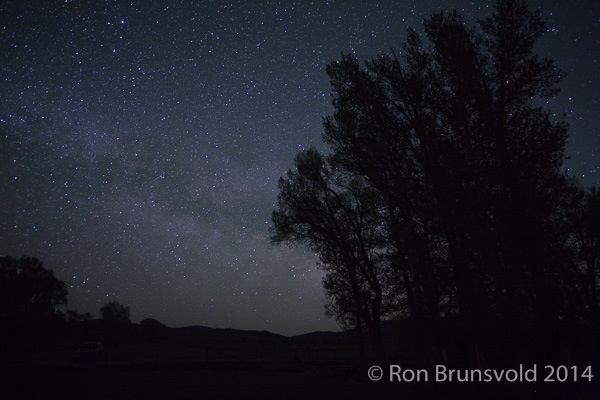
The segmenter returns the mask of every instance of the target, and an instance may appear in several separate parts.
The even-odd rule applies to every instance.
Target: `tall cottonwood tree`
[[[44,267],[43,262],[34,257],[23,257],[16,259],[9,256],[2,256],[0,260],[0,358],[5,355],[16,355],[43,348],[49,338],[55,333],[55,329],[61,320],[61,313],[57,311],[58,306],[67,304],[68,291],[64,282],[56,278],[53,271]]]
[[[374,193],[360,178],[341,174],[329,166],[316,149],[312,148],[297,154],[295,161],[296,171],[290,170],[285,178],[279,180],[280,192],[277,203],[277,208],[272,215],[273,227],[271,231],[273,243],[305,243],[318,254],[321,267],[326,273],[324,281],[326,292],[331,301],[329,310],[344,324],[351,320],[351,325],[357,329],[361,358],[364,354],[364,342],[363,325],[367,326],[381,355],[382,353],[381,318],[391,309],[388,304],[394,301],[384,297],[384,274],[387,264],[386,245],[381,232],[379,211]]]
[[[390,243],[401,243],[399,232],[410,231],[415,239],[396,246],[398,251],[402,248],[419,248],[418,243],[427,243],[424,226],[443,237],[452,274],[457,309],[462,315],[476,317],[499,311],[496,293],[489,284],[514,292],[514,300],[524,301],[539,314],[551,314],[560,296],[558,285],[544,277],[552,276],[553,263],[546,257],[544,221],[554,210],[552,191],[564,179],[560,173],[567,128],[562,122],[552,121],[548,111],[535,106],[532,99],[556,95],[560,73],[549,59],[540,58],[533,53],[533,45],[545,28],[538,12],[530,12],[521,1],[498,1],[496,13],[480,23],[481,30],[467,29],[458,12],[436,14],[424,24],[429,47],[424,45],[415,31],[410,31],[401,54],[383,55],[366,63],[364,70],[351,55],[328,66],[334,92],[335,114],[325,122],[325,138],[333,150],[332,159],[349,172],[366,177],[379,191],[388,206],[390,225],[403,227],[391,231]],[[420,268],[412,272],[407,289],[415,298],[412,314],[422,314],[415,293],[426,291],[425,298],[440,300],[440,285],[435,283],[437,269],[416,254],[414,262]],[[507,312],[517,312],[515,301]],[[432,248],[425,247],[422,254],[431,254]],[[524,287],[515,287],[520,276]],[[434,316],[438,309],[430,304]]]
[[[331,81],[334,114],[324,120],[324,139],[331,149],[327,162],[331,171],[359,180],[371,190],[371,206],[380,218],[378,236],[392,279],[385,281],[386,291],[394,287],[413,320],[420,322],[450,315],[459,316],[465,340],[472,343],[469,354],[472,363],[482,364],[481,347],[486,325],[522,329],[531,326],[541,329],[562,320],[584,319],[598,299],[595,261],[585,268],[574,260],[573,237],[583,238],[581,228],[576,236],[564,208],[576,191],[561,171],[568,128],[563,121],[553,119],[549,111],[538,106],[538,100],[556,96],[562,73],[551,59],[537,56],[533,44],[546,30],[539,11],[531,11],[521,0],[498,0],[494,14],[470,29],[456,11],[436,14],[424,23],[426,42],[412,29],[401,51],[383,54],[362,65],[350,54],[326,66]],[[595,241],[579,239],[581,250]],[[319,219],[319,209],[312,209],[311,218]],[[336,235],[347,236],[345,225]],[[299,194],[291,192],[287,195],[299,201]],[[340,265],[347,267],[347,260],[338,257]]]
[[[597,323],[600,319],[599,277],[600,259],[600,191],[596,186],[586,190],[576,184],[575,194],[571,198],[572,202],[566,208],[568,224],[566,228],[568,237],[567,239],[573,251],[573,261],[575,265],[575,273],[572,279],[578,284],[571,294],[575,297],[574,302],[580,306],[582,312],[586,315],[588,320]]]

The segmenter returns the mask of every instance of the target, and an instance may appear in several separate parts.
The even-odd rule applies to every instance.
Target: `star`
[[[457,8],[470,25],[489,14],[494,1],[473,2],[469,0],[397,2],[188,2],[172,6],[140,1],[107,3],[47,0],[37,8],[18,1],[0,4],[0,78],[2,94],[0,98],[0,251],[15,258],[25,254],[39,258],[69,287],[69,307],[97,315],[100,306],[111,299],[129,306],[135,323],[150,315],[169,326],[208,325],[296,334],[317,330],[338,330],[336,322],[324,316],[323,274],[316,266],[317,257],[306,248],[273,247],[269,240],[270,217],[278,194],[277,181],[293,164],[295,153],[311,146],[327,151],[321,139],[323,117],[333,113],[325,65],[348,52],[363,60],[401,46],[409,25],[421,32],[423,19],[442,9]],[[529,2],[547,17],[549,30],[539,44],[539,54],[554,58],[567,75],[562,84],[562,95],[546,105],[560,119],[564,111],[571,130],[565,169],[588,185],[598,184],[600,85],[597,72],[600,55],[600,28],[595,0],[559,3],[539,0]]]

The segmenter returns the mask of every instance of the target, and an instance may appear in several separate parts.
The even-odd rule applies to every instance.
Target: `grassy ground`
[[[371,383],[347,380],[329,376],[321,371],[288,371],[279,369],[247,368],[215,364],[212,368],[209,364],[196,369],[188,365],[183,368],[176,367],[162,368],[142,368],[128,367],[76,365],[54,371],[50,369],[38,370],[3,375],[0,390],[3,399],[192,399],[300,399],[375,398],[380,399],[391,398],[387,387]]]
[[[514,384],[510,385],[462,383],[448,384],[434,383],[424,384],[400,382],[370,382],[366,379],[368,366],[375,363],[372,352],[368,352],[368,365],[360,368],[356,366],[356,350],[348,344],[272,343],[220,343],[166,342],[156,343],[131,342],[126,345],[107,347],[106,353],[98,360],[85,361],[75,360],[73,349],[42,353],[0,364],[0,400],[55,399],[315,399],[436,399],[482,399],[489,400],[512,399],[600,399],[600,367],[594,366],[594,383]],[[391,348],[392,357],[381,365],[398,364],[410,368],[414,356],[403,347]]]
[[[368,382],[365,378],[367,368],[350,368],[342,363],[300,363],[288,360],[274,360],[255,362],[221,361],[144,361],[106,360],[60,363],[32,364],[9,367],[5,365],[0,370],[0,400],[52,399],[271,399],[321,399],[325,400],[342,399],[482,399],[490,400],[511,399],[598,399],[600,394],[598,385],[585,383],[527,384],[511,384],[507,385],[463,383],[449,384],[434,383],[422,384],[399,382]]]

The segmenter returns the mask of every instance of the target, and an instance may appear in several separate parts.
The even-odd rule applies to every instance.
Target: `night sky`
[[[0,255],[39,257],[69,288],[69,308],[98,315],[100,306],[113,299],[129,306],[134,323],[150,316],[170,326],[200,325],[265,330],[288,335],[338,328],[335,322],[324,317],[324,298],[315,255],[301,247],[272,246],[269,242],[270,217],[278,193],[277,180],[292,164],[295,153],[314,144],[323,151],[321,119],[332,112],[326,64],[352,51],[361,61],[402,44],[408,25],[420,29],[423,19],[442,9],[457,8],[470,24],[490,13],[493,1],[245,1],[36,1],[14,0],[0,4]],[[560,97],[548,104],[559,118],[564,112],[571,128],[565,168],[588,186],[600,182],[600,3],[596,0],[529,1],[548,18],[548,32],[539,43],[538,53],[554,57],[566,73]]]

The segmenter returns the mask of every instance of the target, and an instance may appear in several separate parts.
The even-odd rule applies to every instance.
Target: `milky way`
[[[42,259],[69,288],[69,307],[98,314],[99,306],[112,299],[130,306],[133,322],[151,316],[170,326],[200,325],[267,330],[290,335],[315,330],[337,329],[335,322],[324,317],[321,273],[316,266],[316,257],[304,248],[273,247],[269,242],[270,215],[277,196],[277,179],[291,166],[295,153],[312,145],[326,151],[321,139],[321,119],[332,112],[325,64],[351,52],[362,60],[401,45],[407,26],[419,28],[424,18],[437,11],[456,7],[470,24],[490,14],[492,1],[313,2],[67,1],[16,1],[0,4],[0,255],[31,255]],[[548,31],[537,46],[540,54],[554,57],[566,74],[560,97],[547,104],[559,118],[564,112],[571,127],[566,169],[588,185],[597,184],[600,116],[600,7],[596,1],[531,1],[548,20]]]

